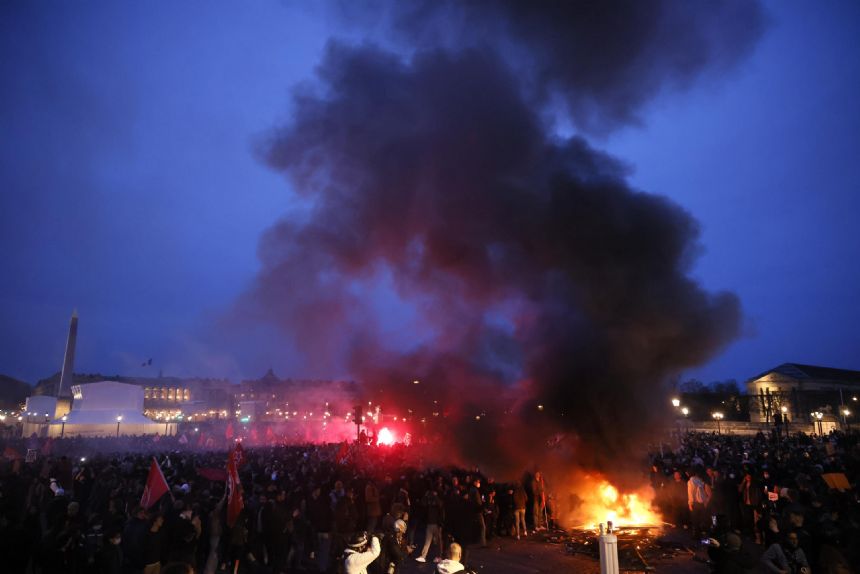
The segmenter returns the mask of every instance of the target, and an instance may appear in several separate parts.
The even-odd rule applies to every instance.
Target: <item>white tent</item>
[[[56,419],[51,422],[49,436],[114,436],[118,435],[169,434],[174,431],[174,425],[156,422],[142,414],[144,401],[143,388],[136,385],[108,381],[72,386],[73,400],[72,409],[64,419]]]

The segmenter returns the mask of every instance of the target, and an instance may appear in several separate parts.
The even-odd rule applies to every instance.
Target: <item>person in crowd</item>
[[[395,574],[400,571],[400,566],[406,558],[409,552],[406,539],[407,524],[402,518],[395,521],[391,531],[386,532],[381,543],[380,564],[380,572],[383,574]]]
[[[467,503],[470,513],[470,521],[475,531],[473,538],[482,548],[487,546],[487,530],[484,518],[484,505],[483,496],[481,492],[481,480],[477,477],[473,482],[468,494]]]
[[[462,558],[462,548],[458,543],[454,542],[449,545],[446,555],[446,558],[438,563],[436,569],[437,574],[453,574],[464,571],[465,567],[460,561]]]
[[[542,472],[535,471],[532,481],[532,518],[535,531],[544,530],[546,526],[545,521],[546,487]]]
[[[163,515],[159,513],[152,517],[141,548],[142,562],[144,563],[143,574],[160,574],[162,553],[163,553],[163,531],[164,519]]]
[[[526,536],[528,532],[526,524],[526,516],[527,494],[522,481],[519,481],[514,489],[512,494],[513,498],[514,512],[514,529],[516,537],[519,540],[522,536]]]
[[[103,547],[98,558],[98,570],[99,574],[122,574],[123,570],[123,554],[121,546],[122,536],[122,531],[116,530],[108,533],[107,538],[107,542]]]
[[[375,531],[380,518],[382,514],[380,500],[380,493],[374,481],[370,479],[365,488],[364,498],[365,506],[365,512],[367,520],[366,526],[366,530],[371,533]]]
[[[740,535],[734,532],[726,532],[719,540],[714,538],[709,539],[708,554],[714,565],[713,570],[714,574],[745,574],[755,567],[756,560],[752,553],[744,549]]]
[[[761,564],[766,572],[776,574],[810,574],[810,569],[809,564],[803,551],[799,545],[797,534],[792,532],[787,535],[781,542],[773,544],[766,550],[761,559]]]
[[[700,537],[703,533],[707,532],[709,519],[707,508],[709,504],[711,496],[711,490],[704,478],[701,467],[695,469],[687,484],[687,493],[688,507],[690,514],[691,526],[694,538]]]
[[[431,545],[435,542],[438,545],[437,562],[441,559],[442,551],[442,529],[445,518],[445,511],[443,503],[436,490],[428,490],[423,500],[426,516],[425,540],[420,555],[416,557],[416,561],[421,562],[426,562]]]
[[[344,574],[368,574],[368,566],[380,556],[381,550],[380,540],[375,536],[370,537],[369,542],[367,532],[361,532],[353,535],[350,540],[344,553],[343,561],[344,567]]]

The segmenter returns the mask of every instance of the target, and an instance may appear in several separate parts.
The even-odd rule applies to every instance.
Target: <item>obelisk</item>
[[[66,346],[64,360],[61,375],[56,394],[57,398],[59,398],[62,390],[66,385],[71,386],[73,379],[73,372],[77,330],[78,322],[78,316],[76,308],[72,314],[70,322],[68,337]]]

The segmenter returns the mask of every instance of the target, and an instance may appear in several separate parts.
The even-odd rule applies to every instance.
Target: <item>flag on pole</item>
[[[145,510],[154,505],[165,493],[169,492],[169,487],[165,478],[155,458],[153,456],[146,484],[140,504]]]
[[[236,443],[230,453],[230,458],[233,462],[237,471],[247,462],[247,456],[241,443]]]
[[[232,528],[235,524],[244,505],[242,497],[242,489],[238,474],[238,468],[236,464],[236,447],[230,453],[227,463],[227,476],[226,484],[228,497],[227,512],[227,525]],[[237,448],[242,448],[238,444]]]

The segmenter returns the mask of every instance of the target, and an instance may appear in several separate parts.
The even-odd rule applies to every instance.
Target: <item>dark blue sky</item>
[[[272,365],[282,376],[308,374],[297,356],[265,328],[236,340],[215,331],[229,328],[222,318],[258,271],[257,247],[262,232],[299,206],[284,178],[264,165],[254,150],[270,129],[290,119],[290,91],[310,79],[329,39],[347,34],[328,10],[297,3],[250,3],[239,10],[227,3],[18,2],[0,9],[0,372],[32,382],[60,369],[68,317],[75,306],[81,313],[76,370],[83,372],[228,376],[256,376]],[[737,292],[744,309],[744,335],[713,361],[685,374],[707,380],[748,377],[786,360],[860,369],[859,234],[854,224],[860,208],[860,54],[855,46],[860,33],[860,4],[834,1],[821,3],[768,2],[768,28],[752,53],[728,77],[698,82],[690,90],[661,94],[642,110],[642,125],[620,129],[590,141],[629,163],[634,187],[669,196],[701,222],[703,252],[693,271],[707,289]],[[376,308],[388,310],[383,294]],[[152,356],[154,367],[139,366]]]

